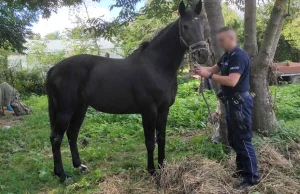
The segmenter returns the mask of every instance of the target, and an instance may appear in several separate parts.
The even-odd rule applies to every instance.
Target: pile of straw
[[[113,194],[142,193],[152,194],[156,193],[167,194],[235,194],[245,193],[266,194],[300,194],[300,177],[296,175],[295,164],[298,165],[300,161],[296,164],[293,158],[300,159],[299,152],[297,149],[291,154],[291,158],[286,158],[277,150],[272,145],[264,144],[258,151],[258,160],[261,178],[261,182],[257,185],[250,188],[244,191],[238,191],[233,189],[233,185],[239,180],[231,177],[231,175],[234,171],[235,167],[235,157],[234,155],[224,162],[218,163],[215,161],[204,158],[199,158],[195,157],[176,162],[167,163],[164,169],[159,172],[157,177],[151,178],[144,173],[141,177],[132,177],[132,175],[118,175],[106,178],[100,185],[101,193],[106,194]]]
[[[162,170],[160,180],[160,186],[164,193],[169,194],[180,194],[184,193],[195,194],[205,194],[228,193],[233,193],[233,191],[231,183],[233,182],[233,178],[231,178],[230,173],[225,170],[222,165],[214,161],[202,158],[191,159],[191,158],[180,162],[169,164]]]
[[[157,187],[152,177],[151,177],[143,171],[136,171],[138,172],[128,173],[124,173],[112,176],[105,178],[103,182],[100,183],[100,194],[132,194],[152,194],[157,193]]]

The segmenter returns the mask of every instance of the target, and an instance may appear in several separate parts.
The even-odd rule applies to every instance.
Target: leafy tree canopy
[[[173,21],[178,17],[177,12],[177,4],[173,2],[173,4],[169,2],[168,8],[170,14],[163,15],[163,19],[160,17],[150,17],[146,14],[142,14],[134,19],[134,21],[129,23],[127,26],[123,26],[119,28],[118,32],[114,41],[117,47],[121,48],[122,52],[120,55],[127,56],[133,52],[143,41],[151,39],[158,31],[164,27],[169,23]],[[226,25],[231,26],[237,30],[239,35],[240,43],[243,44],[243,19],[239,16],[237,12],[233,10],[227,5],[223,3],[223,13]]]
[[[38,18],[38,13],[30,11],[19,4],[8,5],[6,2],[1,1],[0,4],[0,48],[8,49],[21,52],[25,49],[23,45],[26,41],[26,37],[31,34],[29,28],[33,22],[36,22]]]
[[[60,7],[65,6],[69,6],[79,4],[84,0],[40,0],[36,1],[26,0],[1,0],[0,3],[0,48],[3,48],[7,50],[22,52],[25,50],[24,43],[26,42],[26,38],[32,36],[30,28],[33,22],[37,22],[40,15],[46,18],[50,16],[52,12],[54,12]]]
[[[82,4],[83,0],[34,0],[36,1],[28,0],[1,0],[1,8],[2,10],[2,6],[7,7],[13,9],[18,8],[20,12],[22,8],[24,10],[25,10],[39,14],[43,14],[41,15],[45,18],[51,17],[50,16],[52,12],[56,12],[58,8],[65,6],[70,6],[78,4]],[[101,1],[99,0],[94,0],[97,1]]]
[[[300,38],[299,40],[300,34],[300,0],[291,0],[290,3],[289,9],[287,10],[287,14],[285,19],[285,23],[283,29],[279,42],[274,61],[300,61]],[[257,24],[257,31],[258,43],[259,47],[262,41],[267,23],[269,18],[271,14],[272,8],[274,4],[273,1],[265,2],[265,3],[258,7]]]
[[[63,37],[59,31],[55,31],[57,32],[53,32],[46,35],[45,36],[44,38],[47,40],[59,40],[63,38]]]
[[[84,3],[84,0],[41,0],[37,1],[25,0],[2,0],[0,3],[0,48],[9,49],[21,52],[25,49],[23,45],[26,41],[26,37],[32,37],[30,29],[31,24],[37,21],[39,16],[41,15],[46,18],[48,17],[59,8],[63,6],[67,6],[78,5]],[[112,40],[112,38],[117,36],[123,28],[122,26],[132,25],[134,19],[141,21],[141,18],[154,18],[159,19],[161,23],[165,23],[169,21],[177,11],[180,0],[147,0],[145,6],[138,10],[136,5],[144,0],[115,0],[110,7],[110,9],[120,8],[120,12],[117,18],[110,22],[104,21],[102,17],[96,18],[90,18],[88,24],[84,27],[96,37],[99,36]],[[282,31],[288,39],[293,41],[294,46],[300,45],[299,40],[296,40],[297,34],[300,30],[296,30],[299,22],[296,17],[293,21],[290,21],[290,29]],[[225,7],[224,14],[227,14],[225,18],[231,18],[225,23],[234,27],[237,29],[241,29],[241,18],[238,18],[236,12],[232,12],[229,7]],[[70,30],[68,36],[84,36],[85,32],[82,26],[74,30]],[[243,10],[244,0],[225,0],[229,4],[234,4]],[[272,0],[269,1],[259,0],[260,6],[265,8],[265,4],[273,4]],[[300,5],[299,0],[291,0],[292,4],[294,8]],[[262,25],[257,27],[262,29],[266,23],[262,13],[261,15],[262,19],[261,21]],[[195,0],[186,0],[186,3],[192,4]],[[242,30],[240,30],[239,35],[242,39]],[[93,1],[99,2],[102,0],[94,0]],[[260,38],[263,34],[258,34]],[[234,16],[234,20],[230,19]]]
[[[149,19],[144,15],[140,15],[142,16],[139,16],[132,22],[127,26],[123,26],[119,31],[119,32],[116,37],[115,43],[117,47],[121,48],[122,52],[124,52],[120,55],[127,56],[130,54],[136,49],[138,45],[154,36],[161,28],[165,27],[167,23],[171,22],[173,20],[174,16],[172,16],[164,21],[153,18],[154,19]]]

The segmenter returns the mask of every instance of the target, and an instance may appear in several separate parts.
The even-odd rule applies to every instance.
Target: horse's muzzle
[[[206,48],[196,48],[198,49],[194,49],[191,53],[192,60],[197,62],[199,64],[204,64],[208,61],[209,53],[208,49]]]

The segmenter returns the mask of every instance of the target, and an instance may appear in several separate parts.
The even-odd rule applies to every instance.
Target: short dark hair
[[[227,26],[220,28],[218,31],[218,33],[227,32],[231,31],[232,32],[236,32],[233,28],[229,26]]]

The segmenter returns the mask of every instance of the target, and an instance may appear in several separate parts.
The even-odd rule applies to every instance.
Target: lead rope
[[[201,95],[205,103],[206,107],[208,111],[209,117],[212,123],[213,128],[214,132],[215,135],[218,131],[219,126],[218,122],[215,122],[214,118],[213,120],[211,109],[205,96],[204,91],[204,79],[202,76],[200,79],[200,85],[198,90],[200,97]],[[196,62],[194,62],[191,58],[191,53],[189,53],[189,62],[194,64],[194,66],[199,66],[201,65]]]
[[[205,103],[210,117],[211,117],[211,112],[212,114],[210,107],[204,94],[204,80],[202,76],[200,79],[200,81],[199,94],[201,95]]]
[[[218,133],[219,123],[214,120],[216,119],[213,119],[213,116],[209,105],[204,93],[204,80],[202,76],[200,80],[201,81],[199,89],[199,93],[202,97],[204,101],[208,111],[209,117],[211,121],[212,127],[213,125],[214,135]],[[212,142],[216,143],[215,141]],[[213,141],[213,138],[212,139]]]

